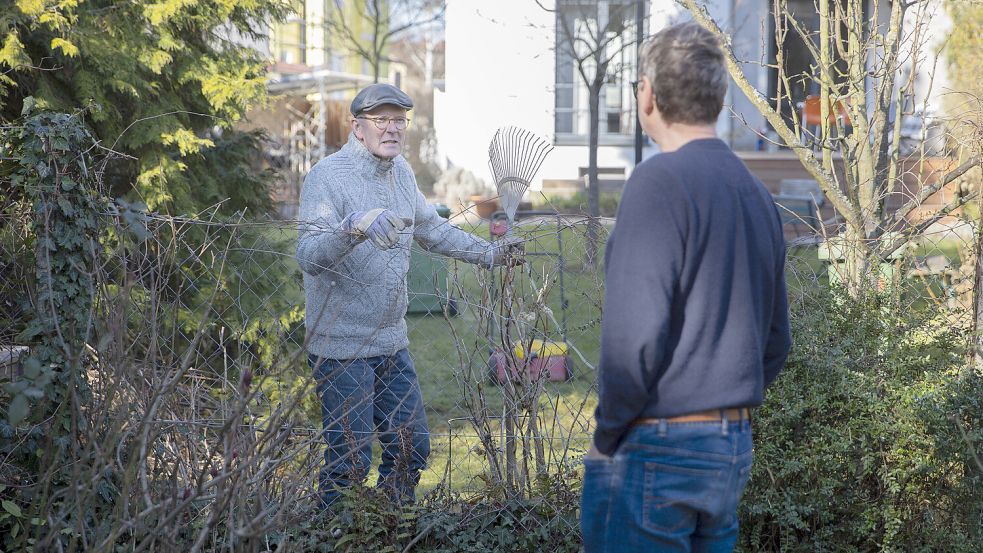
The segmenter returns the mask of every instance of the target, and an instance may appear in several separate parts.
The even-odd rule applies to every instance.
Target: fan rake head
[[[510,222],[514,220],[515,213],[523,195],[548,154],[554,148],[546,140],[527,130],[515,127],[505,127],[497,130],[489,146],[489,166],[492,173],[503,209],[506,213]]]

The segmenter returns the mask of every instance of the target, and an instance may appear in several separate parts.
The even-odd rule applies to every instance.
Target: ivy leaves
[[[13,396],[8,409],[8,422],[15,428],[28,418],[31,401],[39,401],[45,397],[45,388],[52,384],[52,371],[43,369],[40,362],[35,357],[29,357],[24,364],[24,370],[23,379],[7,384],[4,389]]]
[[[92,280],[92,256],[99,232],[95,214],[104,208],[104,200],[98,193],[92,169],[94,162],[90,154],[94,140],[78,115],[38,111],[33,97],[25,101],[25,117],[20,126],[6,129],[2,141],[10,146],[12,155],[5,161],[14,165],[9,171],[12,183],[33,207],[32,230],[35,237],[36,293],[28,309],[30,320],[18,339],[23,343],[32,345],[32,352],[23,364],[23,377],[4,386],[11,398],[7,410],[7,421],[12,427],[57,416],[50,428],[60,433],[70,428],[70,414],[57,409],[71,391],[86,394],[88,387],[83,369],[83,344],[90,329],[93,285]]]

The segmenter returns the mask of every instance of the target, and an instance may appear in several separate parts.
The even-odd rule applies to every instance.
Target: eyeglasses
[[[402,130],[406,129],[410,121],[408,118],[402,117],[380,117],[358,116],[356,118],[372,121],[377,129],[382,130],[388,130],[390,122],[394,124],[397,130]]]

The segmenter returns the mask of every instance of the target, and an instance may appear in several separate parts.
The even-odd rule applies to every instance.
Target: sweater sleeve
[[[471,263],[489,266],[492,258],[493,244],[459,228],[440,216],[433,205],[429,204],[421,193],[417,190],[416,195],[414,239],[427,250]]]
[[[763,366],[764,386],[767,388],[777,376],[783,367],[791,347],[791,334],[785,272],[785,252],[784,243],[782,243],[782,253],[780,257],[781,261],[777,270],[775,292],[774,305],[768,340],[764,353]]]
[[[643,176],[638,170],[626,185],[614,230],[606,252],[605,267],[605,294],[602,323],[599,375],[599,401],[596,413],[597,426],[593,441],[600,452],[610,456],[656,392],[656,385],[666,352],[674,301],[682,268],[686,235],[686,209],[682,195],[672,193],[676,185],[650,168]]]
[[[345,257],[357,243],[354,237],[340,228],[344,214],[340,214],[330,191],[329,182],[324,168],[315,166],[305,179],[301,194],[299,210],[299,234],[296,258],[303,272],[315,276],[331,268]]]

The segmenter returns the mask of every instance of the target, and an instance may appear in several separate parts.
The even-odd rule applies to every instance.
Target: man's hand
[[[491,263],[494,266],[507,266],[512,267],[521,265],[525,262],[524,255],[525,254],[524,239],[513,235],[509,234],[493,242],[493,250],[492,255],[493,259]]]
[[[599,452],[592,440],[589,450],[585,456],[585,460],[586,459],[611,460],[611,457]]]
[[[388,250],[399,244],[400,238],[399,233],[407,227],[406,221],[398,217],[390,210],[381,208],[366,211],[354,212],[345,218],[343,225],[346,230],[360,239],[369,239],[379,250]]]

